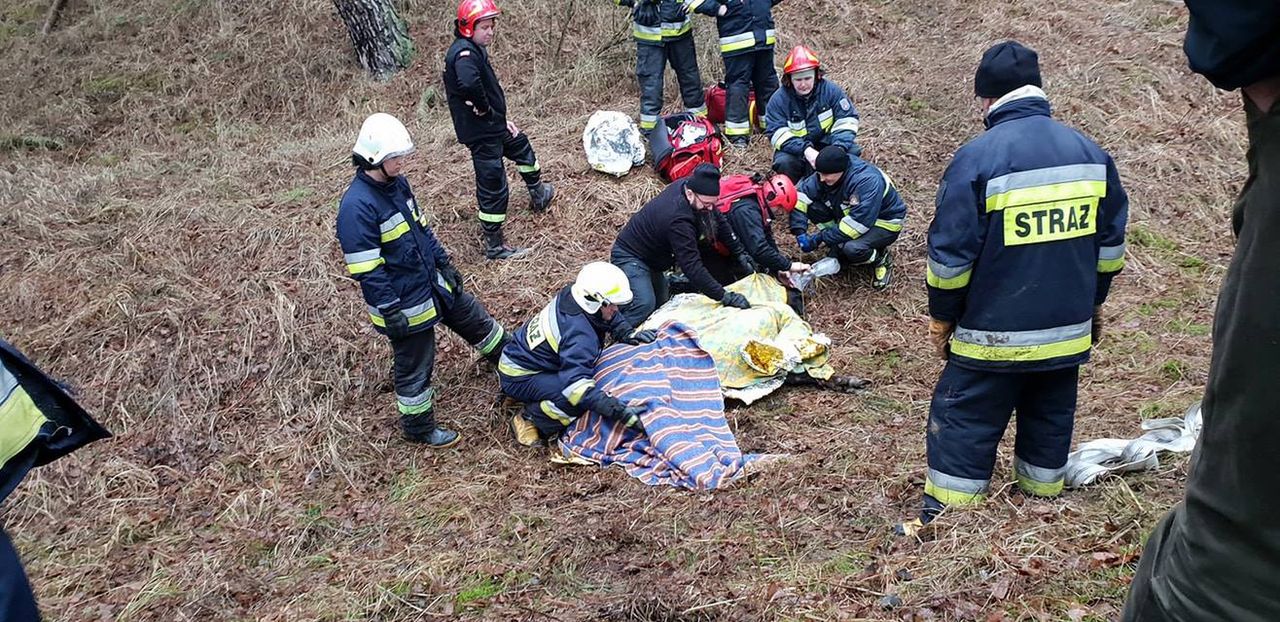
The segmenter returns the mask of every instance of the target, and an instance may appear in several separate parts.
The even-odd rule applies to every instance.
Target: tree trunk
[[[407,67],[414,53],[413,41],[409,36],[405,22],[399,17],[392,0],[333,0],[337,11],[347,27],[358,62],[377,79],[386,79],[399,70]]]

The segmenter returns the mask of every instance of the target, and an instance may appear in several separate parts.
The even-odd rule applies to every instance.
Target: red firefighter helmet
[[[790,75],[799,72],[812,69],[818,71],[821,67],[819,59],[813,51],[804,45],[798,45],[789,52],[784,61],[783,68],[784,75]]]
[[[460,34],[464,37],[469,38],[473,37],[475,25],[480,21],[498,16],[500,11],[494,0],[462,0],[459,4],[457,10],[457,27]]]
[[[797,191],[794,184],[788,176],[778,173],[764,183],[763,192],[766,203],[771,208],[779,208],[790,214],[797,202]]]

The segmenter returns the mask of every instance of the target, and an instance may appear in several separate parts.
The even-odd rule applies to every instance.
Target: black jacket
[[[459,35],[447,51],[443,76],[448,103],[458,142],[469,145],[491,139],[504,137],[506,133],[507,108],[504,93],[484,48]]]
[[[759,267],[767,269],[771,272],[779,272],[788,270],[792,262],[781,253],[774,238],[770,224],[756,198],[746,197],[733,202],[727,215],[733,232],[739,242]]]
[[[618,235],[613,248],[640,259],[653,271],[663,271],[678,265],[683,273],[698,291],[717,301],[723,298],[725,290],[703,265],[698,248],[698,240],[705,232],[700,231],[693,207],[684,196],[685,180],[680,180],[671,184],[634,214]]]
[[[1185,0],[1191,16],[1184,47],[1191,69],[1204,75],[1219,88],[1230,90],[1246,86],[1280,74],[1280,3],[1251,0]]]

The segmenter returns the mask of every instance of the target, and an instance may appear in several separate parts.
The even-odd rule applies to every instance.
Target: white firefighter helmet
[[[369,166],[375,168],[383,164],[387,159],[414,153],[415,147],[405,126],[394,116],[384,113],[375,113],[368,117],[362,125],[352,153]]]
[[[591,262],[582,268],[571,288],[571,292],[576,302],[588,313],[595,313],[605,304],[623,305],[629,303],[633,297],[629,281],[621,269],[608,262]]]

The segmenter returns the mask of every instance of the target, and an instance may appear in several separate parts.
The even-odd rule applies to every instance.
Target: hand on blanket
[[[638,345],[651,343],[656,340],[657,334],[655,330],[639,330],[635,331],[629,335],[624,335],[616,340],[621,343],[629,345]]]
[[[749,309],[751,305],[748,299],[744,296],[736,292],[726,291],[721,301],[722,305],[734,307],[741,309]]]
[[[644,413],[647,409],[645,405],[641,404],[630,404],[625,407],[624,412],[624,416],[627,426],[642,432],[646,431],[639,416]]]

